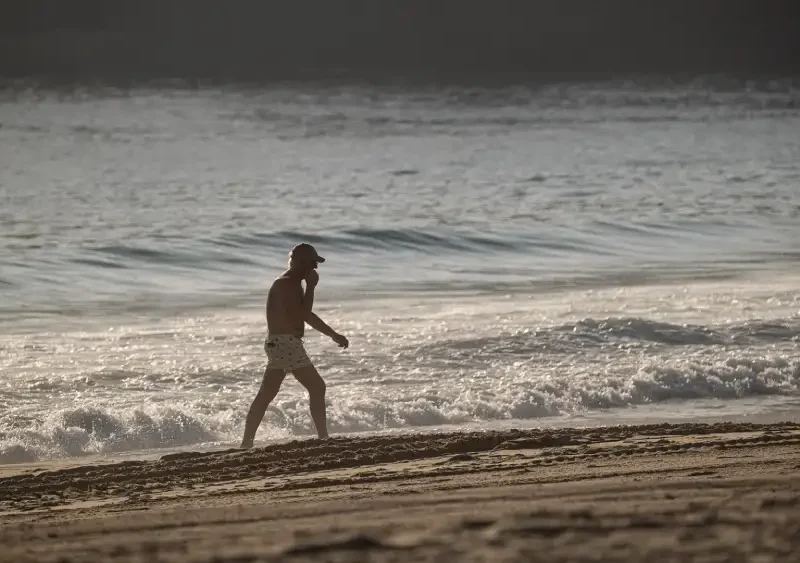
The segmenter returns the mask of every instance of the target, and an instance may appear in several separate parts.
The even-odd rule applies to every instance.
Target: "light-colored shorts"
[[[293,335],[283,334],[267,336],[264,347],[268,358],[267,369],[281,370],[285,372],[291,372],[300,368],[313,365],[305,350],[302,339]]]

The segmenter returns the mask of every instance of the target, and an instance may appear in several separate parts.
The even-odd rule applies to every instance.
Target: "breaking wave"
[[[690,356],[668,361],[642,360],[635,369],[606,371],[605,367],[588,361],[585,367],[561,378],[541,368],[535,360],[513,361],[495,372],[467,374],[457,383],[450,379],[425,386],[390,378],[369,386],[362,382],[329,387],[329,429],[336,433],[362,432],[511,420],[528,420],[565,415],[580,415],[599,410],[699,399],[727,400],[763,396],[800,397],[800,361],[787,357],[752,357],[731,355],[710,360]],[[21,463],[43,458],[58,458],[107,453],[237,442],[240,436],[247,405],[238,402],[211,412],[192,404],[145,410],[139,408],[113,412],[100,408],[80,408],[56,413],[46,420],[32,425],[26,420],[4,420],[0,434],[0,463]],[[305,395],[279,395],[265,416],[259,438],[285,438],[313,433]]]

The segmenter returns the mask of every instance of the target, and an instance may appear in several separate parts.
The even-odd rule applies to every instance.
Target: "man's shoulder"
[[[300,287],[300,281],[284,274],[284,275],[274,279],[272,283],[272,289],[288,289],[294,287]]]
[[[274,279],[273,283],[292,284],[300,284],[300,280],[293,277],[287,274],[284,274]]]

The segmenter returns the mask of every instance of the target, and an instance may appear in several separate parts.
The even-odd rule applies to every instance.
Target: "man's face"
[[[318,269],[318,265],[326,260],[319,256],[314,248],[307,244],[301,244],[294,247],[290,253],[290,258],[289,267],[304,274]]]
[[[316,260],[303,258],[305,259],[294,259],[298,269],[304,273],[314,270],[318,269],[318,263]]]

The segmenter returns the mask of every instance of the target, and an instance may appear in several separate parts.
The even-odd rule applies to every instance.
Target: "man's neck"
[[[304,279],[304,275],[299,270],[287,269],[281,277],[288,278],[297,281],[301,281]]]

